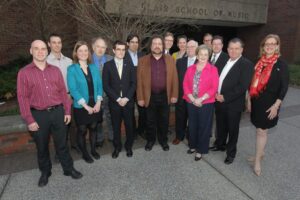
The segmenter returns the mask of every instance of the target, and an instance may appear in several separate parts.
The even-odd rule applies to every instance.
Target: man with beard
[[[137,71],[137,98],[139,106],[146,108],[147,122],[147,128],[146,135],[147,143],[145,147],[145,151],[150,151],[155,143],[156,135],[159,143],[164,151],[168,151],[169,149],[167,134],[169,122],[169,107],[170,103],[176,103],[178,96],[178,80],[176,67],[174,59],[170,56],[163,53],[164,48],[163,37],[155,35],[150,39],[150,47],[151,53],[143,57],[139,61]]]

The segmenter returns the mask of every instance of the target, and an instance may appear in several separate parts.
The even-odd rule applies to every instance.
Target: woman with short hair
[[[219,80],[217,68],[209,63],[209,58],[211,54],[211,50],[208,46],[204,45],[200,45],[196,50],[197,60],[198,60],[196,64],[190,66],[187,70],[183,81],[184,97],[183,97],[188,103],[189,131],[189,145],[190,149],[186,152],[189,154],[195,153],[195,162],[201,159],[203,154],[208,154],[209,140],[212,127],[213,113],[214,108],[215,96],[217,92],[218,84]]]

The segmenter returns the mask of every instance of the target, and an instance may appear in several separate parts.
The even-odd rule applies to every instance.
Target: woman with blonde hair
[[[251,122],[256,128],[256,152],[254,157],[249,158],[249,161],[254,161],[254,172],[257,176],[261,176],[261,161],[264,156],[265,147],[267,140],[268,129],[269,129],[277,125],[280,107],[288,89],[289,78],[288,67],[286,63],[280,58],[280,39],[278,35],[272,34],[268,34],[262,41],[260,45],[260,57],[255,67],[255,70],[249,90],[248,109],[251,113]]]

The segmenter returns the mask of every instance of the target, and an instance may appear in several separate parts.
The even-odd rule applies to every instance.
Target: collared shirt
[[[47,58],[47,63],[48,63],[59,68],[63,76],[64,82],[67,90],[68,92],[67,79],[67,68],[72,64],[72,60],[71,59],[67,57],[62,54],[61,55],[59,59],[55,57],[53,53],[51,51]]]
[[[192,57],[188,57],[188,63],[187,67],[189,67],[194,64],[195,64],[196,56]]]
[[[222,85],[224,80],[228,73],[235,63],[239,60],[241,56],[235,60],[232,61],[231,59],[228,60],[226,65],[224,67],[221,73],[219,78],[219,82],[218,93],[222,92],[221,91]]]
[[[164,52],[164,54],[170,54],[168,49],[165,49]]]
[[[215,64],[219,57],[222,51],[218,52],[220,53],[212,53],[211,60],[210,60],[212,64]],[[214,63],[212,63],[213,61],[214,59]]]
[[[117,70],[120,78],[120,80],[122,76],[123,64],[123,59],[119,59],[115,57],[114,56],[114,60],[116,64]]]
[[[59,69],[53,65],[47,64],[44,70],[40,70],[33,62],[20,70],[18,74],[17,85],[17,93],[18,99],[21,115],[28,125],[35,122],[30,109],[33,108],[39,110],[43,110],[49,107],[57,105],[63,104],[65,111],[65,115],[70,115],[71,102],[67,94],[62,75]]]
[[[92,56],[93,60],[93,63],[96,64],[97,68],[98,66],[101,74],[102,74],[103,67],[105,63],[113,59],[113,57],[107,54],[105,54],[99,57],[100,56],[97,56],[94,52]]]
[[[137,52],[132,52],[132,51],[128,49],[128,51],[134,65],[134,66],[138,66],[138,57]]]
[[[158,94],[162,92],[166,91],[166,79],[167,75],[166,64],[164,58],[164,56],[161,56],[158,60],[151,55],[150,59],[151,67],[151,91],[154,93]]]

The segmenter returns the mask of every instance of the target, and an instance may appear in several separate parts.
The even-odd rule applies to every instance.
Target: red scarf
[[[279,56],[278,54],[275,54],[267,59],[265,55],[263,55],[257,63],[255,67],[255,71],[251,84],[250,88],[249,93],[251,97],[258,97],[260,93],[264,90],[267,84],[271,74],[274,64],[276,63]]]

